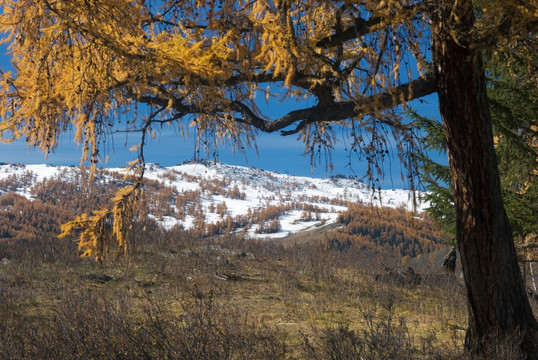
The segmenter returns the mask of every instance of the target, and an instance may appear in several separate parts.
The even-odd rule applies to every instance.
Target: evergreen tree
[[[516,239],[523,241],[527,236],[538,233],[538,97],[538,63],[528,63],[522,60],[515,50],[507,54],[493,54],[488,57],[488,71],[489,79],[488,96],[490,100],[493,128],[496,135],[496,150],[499,166],[504,203]],[[534,53],[534,59],[538,58],[538,50],[533,48],[519,50]]]
[[[530,236],[538,234],[538,223],[535,218],[538,211],[538,116],[537,66],[524,61],[513,51],[501,54],[485,54],[488,79],[488,94],[491,114],[504,203],[515,239],[520,243]],[[427,211],[442,228],[452,237],[456,237],[455,212],[449,166],[437,163],[424,154],[416,154],[420,156],[422,169],[421,179],[427,193],[423,198],[433,204]],[[408,114],[419,128],[423,129],[425,135],[421,140],[423,146],[426,150],[446,155],[446,141],[444,136],[442,123],[433,119],[419,115],[416,111],[410,110]]]

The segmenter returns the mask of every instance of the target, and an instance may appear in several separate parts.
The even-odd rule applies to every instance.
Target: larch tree
[[[536,47],[537,8],[534,0],[481,1],[461,0],[304,1],[282,0],[171,0],[167,1],[121,0],[2,0],[0,26],[12,57],[13,71],[3,73],[0,88],[0,132],[3,142],[21,138],[47,152],[55,148],[59,134],[72,128],[75,140],[83,146],[82,160],[100,161],[99,151],[110,133],[119,128],[140,135],[138,162],[130,164],[135,181],[116,195],[113,208],[82,216],[65,227],[66,232],[80,226],[80,247],[86,255],[101,256],[109,248],[107,225],[110,221],[120,252],[127,252],[127,233],[142,187],[145,142],[162,126],[175,126],[181,134],[195,128],[200,146],[211,150],[227,142],[240,149],[253,143],[258,131],[298,136],[313,160],[324,150],[330,150],[339,136],[348,138],[350,152],[367,161],[369,179],[374,186],[383,172],[381,164],[394,138],[397,143],[398,155],[407,165],[412,187],[416,145],[415,130],[402,115],[407,102],[437,92],[454,186],[458,245],[461,254],[469,307],[469,326],[466,345],[471,353],[479,355],[504,338],[519,334],[521,355],[536,359],[536,324],[518,268],[511,230],[504,210],[495,155],[481,53],[485,49],[499,52],[517,42],[524,48]],[[276,119],[270,119],[256,107],[263,98],[272,104],[282,100],[296,105],[295,109]],[[307,107],[305,99],[315,99],[317,104]]]

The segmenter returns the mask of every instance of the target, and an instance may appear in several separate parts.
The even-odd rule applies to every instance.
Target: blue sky
[[[229,164],[254,167],[293,175],[323,177],[338,174],[364,176],[366,166],[353,159],[350,167],[344,142],[336,143],[335,150],[331,153],[333,172],[328,172],[324,158],[312,169],[309,156],[304,156],[304,144],[295,135],[283,137],[278,134],[269,134],[259,133],[257,140],[258,154],[252,149],[246,149],[244,154],[233,152],[230,148],[222,147],[218,154],[218,160]],[[55,165],[76,165],[80,164],[81,147],[73,143],[70,132],[63,135],[56,150],[46,158],[42,151],[27,146],[23,139],[12,143],[0,143],[0,162],[31,164],[45,163]],[[145,158],[148,163],[158,163],[163,166],[172,166],[193,158],[195,149],[193,132],[190,137],[183,139],[171,129],[161,133],[145,147]],[[130,146],[137,143],[137,137],[132,136],[127,140],[123,134],[118,134],[109,140],[104,152],[109,155],[109,163],[103,163],[104,168],[122,166],[136,157],[136,153],[128,150]],[[401,179],[402,168],[394,152],[390,161],[386,161],[383,188],[401,188],[407,186]],[[439,118],[436,95],[430,95],[421,102],[415,101],[410,105],[422,114]],[[269,116],[277,117],[291,110],[293,105],[284,103],[264,109]],[[0,68],[4,70],[9,69],[9,60],[4,54],[6,48],[0,48]],[[431,154],[439,161],[446,163],[446,155]]]
[[[233,152],[230,148],[222,147],[217,156],[218,160],[229,164],[254,167],[293,175],[323,177],[338,174],[364,176],[365,170],[364,165],[356,160],[352,160],[350,168],[348,154],[342,141],[337,143],[331,155],[333,167],[333,172],[327,170],[324,159],[313,168],[310,163],[310,157],[304,155],[304,145],[295,135],[284,137],[277,134],[268,134],[260,133],[257,139],[258,157],[254,149],[246,149],[244,153]],[[74,144],[70,133],[66,133],[61,138],[58,148],[45,159],[45,155],[39,150],[27,146],[23,139],[9,144],[0,143],[0,162],[13,163],[35,164],[44,163],[55,165],[76,165],[80,164],[81,147]],[[185,139],[171,130],[164,131],[146,145],[145,150],[145,162],[158,163],[163,166],[172,166],[193,158],[195,154],[194,133]],[[136,152],[128,151],[129,147],[137,142],[138,138],[131,135],[127,140],[124,134],[117,134],[108,141],[104,152],[109,155],[109,161],[101,166],[108,167],[122,166],[136,157]],[[395,154],[391,154],[392,160],[386,161],[385,168],[386,174],[382,188],[399,188],[407,186],[401,179],[401,165]],[[419,111],[423,114],[435,114],[432,110],[437,108],[435,96],[431,96]],[[446,163],[446,156],[438,156],[433,154],[438,160]]]

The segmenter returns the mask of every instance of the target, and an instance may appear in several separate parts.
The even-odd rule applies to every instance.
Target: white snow
[[[254,237],[282,237],[317,226],[323,223],[328,224],[336,222],[338,215],[346,209],[345,202],[359,202],[367,205],[395,207],[403,206],[412,209],[412,199],[408,190],[396,189],[373,193],[367,186],[358,180],[340,177],[322,178],[312,178],[286,175],[253,168],[235,166],[209,161],[198,163],[189,163],[165,168],[155,164],[147,164],[145,178],[156,180],[168,186],[176,188],[180,194],[189,191],[200,190],[202,181],[220,180],[230,182],[224,189],[232,191],[235,186],[245,195],[243,199],[232,199],[221,194],[201,193],[202,201],[201,205],[205,215],[205,222],[209,224],[224,220],[219,215],[209,210],[211,206],[215,207],[225,202],[227,210],[224,219],[228,216],[234,217],[247,214],[249,210],[254,213],[271,206],[284,206],[298,203],[322,209],[319,214],[312,213],[312,221],[303,221],[303,211],[295,209],[286,212],[279,217],[280,231],[273,234],[254,234],[259,225],[253,225],[248,231],[248,235]],[[21,176],[25,174],[30,175],[32,184],[61,175],[62,179],[74,178],[75,173],[82,170],[77,167],[70,167],[39,165],[22,165],[0,164],[0,181],[14,174]],[[184,222],[170,215],[155,219],[165,228],[170,228],[179,223],[185,228],[192,228],[194,217],[186,215]],[[18,188],[16,192],[30,198],[31,183]],[[429,204],[418,202],[417,211],[423,211]],[[108,171],[125,172],[123,168],[109,168]]]

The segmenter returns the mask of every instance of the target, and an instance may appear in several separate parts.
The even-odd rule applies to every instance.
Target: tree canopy
[[[321,1],[294,2],[280,1],[178,1],[162,2],[108,1],[6,2],[2,20],[5,41],[9,43],[16,73],[4,74],[2,114],[6,114],[1,128],[4,139],[25,136],[30,145],[40,146],[46,153],[56,146],[58,134],[72,126],[75,131],[75,140],[84,144],[83,160],[98,161],[100,147],[111,127],[123,118],[127,130],[148,133],[165,123],[174,124],[183,132],[188,125],[194,125],[200,135],[207,135],[212,141],[206,146],[215,146],[226,138],[239,147],[253,140],[256,128],[268,132],[282,130],[286,134],[299,132],[311,154],[321,145],[330,147],[334,134],[327,122],[342,122],[357,135],[365,128],[378,129],[380,124],[387,123],[396,129],[401,125],[393,113],[383,111],[403,102],[428,94],[434,90],[426,75],[425,48],[427,42],[426,15],[420,13],[427,3],[412,4],[367,2],[362,5],[343,4]],[[296,109],[278,119],[268,119],[259,112],[255,100],[261,97],[278,100],[316,98],[318,103],[314,106]],[[379,148],[381,134],[369,140],[354,135],[358,149]],[[411,79],[412,62],[418,63],[421,76]],[[350,120],[360,119],[360,126]]]
[[[359,153],[370,165],[368,174],[373,182],[382,172],[380,164],[389,138],[395,137],[411,144],[412,130],[402,119],[398,105],[434,92],[429,65],[431,39],[430,21],[437,5],[430,1],[367,1],[356,3],[317,1],[147,1],[98,0],[94,1],[4,1],[1,30],[12,57],[15,72],[2,75],[1,134],[4,142],[24,136],[30,146],[37,146],[47,153],[56,146],[59,133],[73,128],[75,141],[83,145],[82,159],[97,163],[108,134],[122,124],[125,131],[141,133],[143,146],[146,137],[165,124],[179,128],[181,134],[195,127],[200,146],[213,149],[223,142],[230,142],[238,149],[253,142],[257,129],[266,132],[282,131],[285,135],[298,133],[305,144],[305,151],[313,157],[322,149],[332,149],[336,135],[333,123],[339,123],[351,140],[350,151]],[[501,8],[484,3],[476,28],[459,35],[462,41],[477,43],[486,39],[498,49],[526,30],[535,13],[524,5],[508,4]],[[295,101],[298,108],[277,119],[270,119],[260,113],[256,100],[261,98],[271,101]],[[513,31],[510,40],[502,35],[506,28],[515,26],[524,31]],[[405,145],[399,144],[400,156],[411,165],[413,160],[404,156]],[[316,105],[302,107],[306,98],[316,98]]]

